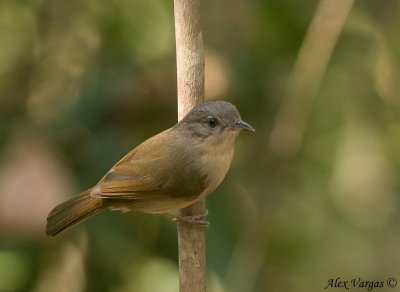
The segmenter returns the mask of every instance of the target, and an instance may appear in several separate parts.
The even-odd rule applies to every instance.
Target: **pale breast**
[[[233,136],[223,137],[225,138],[209,143],[213,145],[206,145],[207,150],[204,151],[202,157],[201,161],[202,169],[207,175],[208,185],[204,192],[202,193],[201,197],[207,196],[210,193],[216,189],[225,177],[230,167],[234,152],[234,142],[235,136],[231,135]]]

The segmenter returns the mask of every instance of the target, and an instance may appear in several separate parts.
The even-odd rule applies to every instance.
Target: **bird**
[[[242,119],[236,107],[228,101],[210,101],[198,105],[191,109],[185,117],[172,127],[146,140],[133,149],[111,168],[97,184],[66,201],[58,205],[49,213],[45,232],[47,236],[54,236],[79,222],[107,209],[115,211],[135,211],[154,214],[169,214],[174,211],[188,206],[212,193],[224,179],[230,167],[234,152],[234,143],[241,130],[255,131],[253,127]]]

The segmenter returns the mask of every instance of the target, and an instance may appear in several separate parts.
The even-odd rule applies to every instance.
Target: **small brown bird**
[[[105,209],[128,211],[132,210],[148,213],[167,213],[177,209],[183,208],[208,195],[221,183],[229,169],[233,156],[235,139],[241,130],[247,130],[254,131],[253,127],[242,120],[238,111],[235,106],[228,102],[220,101],[214,101],[201,104],[192,109],[183,119],[174,126],[150,138],[132,150],[116,164],[111,169],[95,186],[64,202],[54,208],[47,217],[46,235],[53,236],[79,222]]]

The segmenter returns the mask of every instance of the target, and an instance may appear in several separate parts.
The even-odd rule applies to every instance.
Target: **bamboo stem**
[[[178,120],[182,118],[195,106],[203,102],[204,98],[204,53],[202,35],[200,20],[200,0],[174,0],[175,25],[176,43],[177,73],[178,107]],[[188,224],[184,222],[177,222],[179,262],[179,267],[180,281],[179,279],[180,292],[206,292],[206,265],[205,242],[205,229],[197,226]],[[181,216],[187,216],[200,215],[205,213],[205,201],[202,200],[192,205],[181,210]]]

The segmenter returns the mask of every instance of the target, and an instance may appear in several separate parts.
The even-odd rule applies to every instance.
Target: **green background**
[[[400,2],[393,0],[334,1],[262,0],[202,0],[206,69],[206,99],[228,100],[237,106],[244,120],[255,126],[256,133],[244,133],[239,136],[231,169],[223,183],[207,200],[211,227],[207,232],[207,257],[209,292],[322,291],[330,279],[384,281],[389,277],[400,278],[400,210],[399,206],[400,142]],[[176,77],[173,2],[164,0],[70,1],[30,0],[24,1],[0,0],[0,291],[114,291],[162,292],[177,291],[178,283],[176,226],[163,216],[132,213],[104,212],[55,238],[45,238],[44,233],[45,218],[50,209],[63,200],[95,184],[114,163],[138,143],[176,123]],[[396,291],[385,286],[378,291]],[[363,292],[367,288],[352,288]]]

